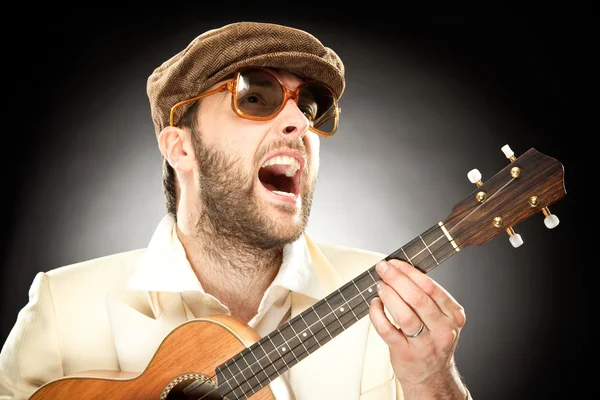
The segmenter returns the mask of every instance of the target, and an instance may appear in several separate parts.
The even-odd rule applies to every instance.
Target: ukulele
[[[63,377],[47,383],[36,390],[29,400],[109,399],[206,400],[261,399],[288,398],[295,398],[288,386],[278,386],[282,374],[368,314],[370,301],[377,294],[376,285],[380,279],[373,266],[262,338],[248,325],[230,316],[219,315],[187,321],[170,332],[161,343],[144,371],[140,373],[113,371],[89,371],[76,375]],[[506,231],[514,248],[524,243],[512,227],[542,211],[546,227],[552,229],[558,225],[559,219],[547,208],[566,195],[564,184],[564,167],[560,162],[531,148],[517,159],[507,144],[502,150],[511,163],[483,184],[479,170],[471,170],[466,176],[478,187],[454,207],[448,216],[385,258],[389,260],[394,258],[406,261],[424,273],[428,273],[450,257],[468,246],[481,245]]]

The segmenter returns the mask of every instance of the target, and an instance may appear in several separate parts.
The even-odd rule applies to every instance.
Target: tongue
[[[288,169],[289,165],[278,164],[274,164],[263,168],[259,171],[259,178],[262,183],[268,190],[273,191],[291,191],[292,185],[290,178],[285,175],[285,173]]]
[[[263,183],[263,184],[268,190],[273,191],[277,191],[277,189],[274,185],[266,183]]]

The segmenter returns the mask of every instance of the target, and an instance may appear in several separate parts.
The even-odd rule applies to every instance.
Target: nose
[[[277,117],[276,128],[282,134],[288,137],[295,136],[294,139],[298,138],[299,139],[303,138],[306,134],[310,125],[308,118],[302,113],[293,99],[289,99]]]

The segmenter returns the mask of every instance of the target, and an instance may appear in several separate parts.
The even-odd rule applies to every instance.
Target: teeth
[[[272,191],[272,192],[277,194],[286,196],[290,197],[294,197],[295,195],[292,193],[285,192],[279,191]]]
[[[288,156],[276,156],[266,161],[261,167],[261,168],[276,164],[289,166],[285,173],[286,176],[290,177],[294,176],[297,171],[300,167],[300,163],[295,158]]]

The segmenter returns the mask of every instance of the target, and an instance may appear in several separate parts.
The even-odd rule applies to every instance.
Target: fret
[[[339,320],[337,316],[333,311],[327,300],[322,300],[314,305],[313,308],[323,324],[325,328],[332,338],[345,329]]]
[[[228,362],[221,367],[221,373],[225,381],[227,381],[232,389],[233,389],[235,381],[233,377],[233,372],[230,370]]]
[[[429,250],[427,245],[422,238],[422,236],[419,236],[419,240],[411,244],[412,248],[408,251],[414,252],[414,253],[411,259],[412,263],[416,266],[422,267],[425,263],[429,264],[432,260],[430,260],[431,254]]]
[[[232,394],[234,390],[229,381],[220,377],[221,373],[220,374],[220,369],[217,369],[217,378],[219,382],[221,382],[217,388],[219,393],[221,397],[226,398],[231,392]]]
[[[279,357],[285,366],[284,369],[289,369],[290,366],[289,363],[294,361],[295,358],[292,353],[291,355],[289,350],[290,344],[286,340],[279,329],[278,329],[261,340],[269,340],[273,345]]]
[[[244,373],[248,374],[252,371],[247,370],[244,365],[237,365],[241,357],[234,357],[233,362],[228,365],[228,369],[232,372],[233,378],[236,383],[238,388],[240,388],[244,393],[248,393],[252,388],[247,379]]]
[[[342,314],[341,319],[344,326],[346,328],[358,321],[359,318],[354,309],[359,306],[364,300],[364,297],[361,296],[361,292],[354,281],[350,281],[343,286],[337,291],[344,300],[346,307],[350,312],[346,312]]]
[[[343,317],[347,327],[357,322],[360,317],[361,310],[364,308],[368,308],[368,305],[364,301],[357,291],[357,295],[349,299],[348,304],[348,308],[352,310],[352,312],[346,313]]]
[[[288,367],[289,368],[290,368],[295,365],[300,361],[296,356],[293,351],[294,347],[292,346],[296,346],[301,348],[301,346],[300,342],[296,339],[295,341],[288,343],[288,346],[283,350],[285,353],[283,357],[285,362]]]
[[[274,363],[279,373],[281,373],[297,363],[297,360],[295,356],[292,351],[290,351],[292,344],[288,342],[282,334],[280,330],[277,330],[260,340],[265,341],[270,341],[274,349],[277,354],[271,354],[271,358],[275,360]]]
[[[339,289],[331,295],[330,294],[331,300],[329,302],[332,307],[332,312],[336,313],[337,318],[345,329],[351,325],[358,320],[358,318],[350,305],[346,296],[344,296],[344,292],[340,289]],[[353,289],[357,287],[351,282]]]
[[[285,369],[288,369],[288,366],[284,359],[283,360],[282,354],[279,347],[273,343],[271,334],[265,338],[271,341],[275,350],[277,353],[274,357],[277,361],[280,366],[282,362],[283,364],[284,365],[280,367],[282,368],[276,367],[279,372],[281,372]],[[274,335],[278,337],[280,336],[278,335]],[[277,359],[276,355],[277,356],[279,357]]]
[[[274,373],[276,372],[274,366],[270,362],[262,345],[260,341],[250,347],[252,353],[256,359],[259,366],[261,370],[261,374],[256,377],[262,382],[266,380],[270,380]]]
[[[325,329],[328,335],[332,336],[327,328],[326,323],[325,317],[326,318],[328,314],[328,310],[324,309],[323,305],[325,301],[321,301],[316,304],[316,306],[319,307],[319,310],[320,313],[318,313],[316,307],[315,309],[315,305],[311,306],[309,310],[307,311],[312,311],[316,317],[317,319],[314,323],[310,324],[311,328],[317,324],[318,323],[322,324],[322,329]],[[319,330],[321,330],[320,327]]]
[[[420,254],[415,256],[418,260],[416,263],[421,271],[428,272],[440,265],[439,259],[443,258],[452,247],[443,232],[439,226],[435,226],[419,236],[421,243],[418,247],[423,247]]]
[[[357,289],[357,291],[363,300],[363,301],[367,302],[367,299],[365,297],[363,292],[361,291],[360,290],[354,281],[352,281],[353,286]]]
[[[443,246],[443,251],[439,251],[436,255],[438,263],[438,264],[432,265],[425,267],[426,269],[425,273],[426,272],[428,272],[432,270],[439,265],[440,265],[458,251],[454,248],[448,245]]]
[[[261,386],[261,382],[258,377],[258,373],[262,372],[262,368],[256,359],[253,353],[247,350],[240,353],[240,358],[244,361],[245,365],[243,368],[246,379],[250,384],[251,379],[257,382],[252,384],[252,391],[255,392],[254,388],[259,389]]]
[[[373,267],[368,270],[370,279],[374,282],[369,286],[362,292],[363,298],[366,297],[364,304],[367,304],[367,309],[358,317],[361,318],[369,312],[370,304],[371,300],[378,295],[377,291],[376,284],[381,279],[375,271],[375,267]],[[375,276],[372,275],[375,274]]]
[[[407,257],[407,261],[409,261],[413,266],[417,267],[419,264],[418,256],[421,255],[425,247],[419,236],[401,248],[403,254]]]
[[[227,365],[227,369],[231,375],[231,380],[232,378],[235,383],[233,386],[232,392],[236,395],[236,398],[240,398],[240,395],[244,395],[245,391],[241,388],[240,381],[236,378],[236,374],[240,371],[237,367],[235,362],[234,362]],[[232,386],[231,383],[230,386]]]
[[[441,263],[441,261],[445,255],[452,247],[449,243],[447,238],[442,230],[440,226],[435,226],[428,231],[424,233],[420,236],[422,241],[427,245],[427,249],[435,266],[439,266]]]
[[[240,374],[241,376],[244,380],[248,381],[254,377],[252,370],[248,368],[249,366],[245,358],[244,359],[244,353],[242,352],[237,354],[239,355],[233,358],[237,368],[240,370]],[[240,377],[238,377],[239,381]]]
[[[375,288],[375,284],[380,278],[374,271],[374,267],[372,267],[354,280],[355,285],[363,296],[358,295],[352,300],[350,300],[350,304],[356,315],[360,318],[368,314],[371,299],[377,295],[377,292]],[[367,301],[363,300],[365,296]]]
[[[443,230],[443,226],[441,223],[429,229],[389,256],[385,259],[397,258],[409,262],[424,273],[428,273],[452,255],[457,250]]]
[[[315,335],[320,343],[319,336],[323,338],[323,345],[326,341],[326,336],[322,336],[325,334],[331,338],[333,338],[333,336],[329,330],[327,326],[327,322],[329,314],[326,312],[328,311],[323,308],[324,302],[322,301],[316,305],[320,306],[319,307],[321,314],[317,313],[316,308],[315,310],[315,305],[311,306],[308,311],[312,311],[317,318],[315,322],[311,324],[311,330],[315,332]]]
[[[252,387],[257,389],[263,386],[261,382],[268,378],[262,366],[251,349],[243,350],[244,358],[249,365],[249,368],[252,372],[254,376],[254,380],[257,382]]]
[[[284,354],[283,358],[289,368],[290,367],[296,364],[305,357],[308,353],[299,337],[296,334],[290,324],[285,324],[280,327],[279,331],[279,335],[283,338],[284,342],[283,348],[285,346]]]
[[[231,383],[230,379],[232,379],[231,374],[226,367],[226,363],[220,366],[216,369],[217,381],[219,382],[218,389],[219,394],[223,397],[227,396],[229,393],[234,392],[234,387]]]
[[[304,317],[304,313],[302,313],[298,315],[302,320],[304,322],[305,326],[304,330],[302,331],[302,335],[305,337],[313,338],[318,349],[321,345],[318,340],[314,333],[312,324],[316,320],[310,317],[308,322]],[[308,347],[308,348],[310,352],[314,351],[315,350],[312,345]]]
[[[353,324],[357,320],[351,308],[346,304],[344,304],[335,309],[330,306],[332,305],[327,302],[331,310],[332,315],[335,317],[340,326],[339,330],[342,331]],[[336,329],[335,335],[341,333]]]
[[[328,302],[328,303],[332,309],[336,309],[338,308],[346,305],[346,300],[342,294],[339,289],[327,296],[324,300]]]
[[[376,272],[374,276],[373,274],[375,271],[374,266],[366,271],[366,274],[368,274],[372,281],[372,283],[367,280],[365,281],[369,283],[362,289],[372,289],[373,285],[377,283],[381,278]],[[362,277],[363,276],[359,277],[362,278]]]
[[[286,341],[284,337],[280,333],[279,329],[277,329],[262,339],[260,340],[265,341],[269,340],[273,346],[273,347],[278,348],[282,347],[285,343]]]
[[[343,297],[345,300],[347,304],[351,301],[358,297],[359,298],[360,298],[361,288],[358,287],[355,281],[356,280],[353,280],[343,285],[338,291]]]
[[[423,238],[423,237],[420,236],[420,238],[425,246],[425,248],[429,253],[433,260],[438,266],[439,264],[439,263],[435,257],[434,253],[432,251],[427,244]]]
[[[289,329],[294,332],[295,336],[291,339],[289,341],[290,343],[294,343],[294,341],[298,341],[302,347],[292,345],[292,348],[295,356],[298,361],[302,360],[304,357],[310,354],[308,350],[296,329],[295,329],[293,324],[288,323],[285,329]],[[301,351],[304,350],[304,352]],[[300,354],[300,356],[297,355]]]
[[[277,354],[277,352],[273,344],[268,340],[261,340],[260,342],[262,347],[269,362],[266,372],[270,380],[274,378],[273,377],[277,376],[279,371],[284,371],[285,365],[281,359]],[[274,369],[274,371],[271,370]]]
[[[320,347],[328,342],[332,337],[326,330],[323,324],[318,317],[312,307],[299,314],[307,325],[307,328],[309,332],[316,340],[318,347]],[[308,347],[311,352],[317,349]]]
[[[430,241],[430,247],[435,254],[438,262],[437,266],[442,263],[454,254],[460,250],[450,235],[447,231],[444,225],[440,222],[435,228],[435,232],[436,239]],[[429,268],[430,270],[434,268]]]
[[[345,305],[336,310],[340,316],[338,317],[345,329],[349,327],[359,320],[359,318],[356,314],[352,306],[353,302],[349,301]],[[363,301],[363,299],[359,296],[356,301]]]
[[[403,248],[402,246],[399,250],[403,252],[402,253],[404,257],[400,258],[403,260],[410,263],[411,265],[415,266],[411,259],[406,253]]]
[[[315,349],[320,347],[319,343],[310,330],[303,317],[301,313],[296,317],[290,323],[294,330],[298,335],[299,338],[302,342],[307,350],[310,354]]]

